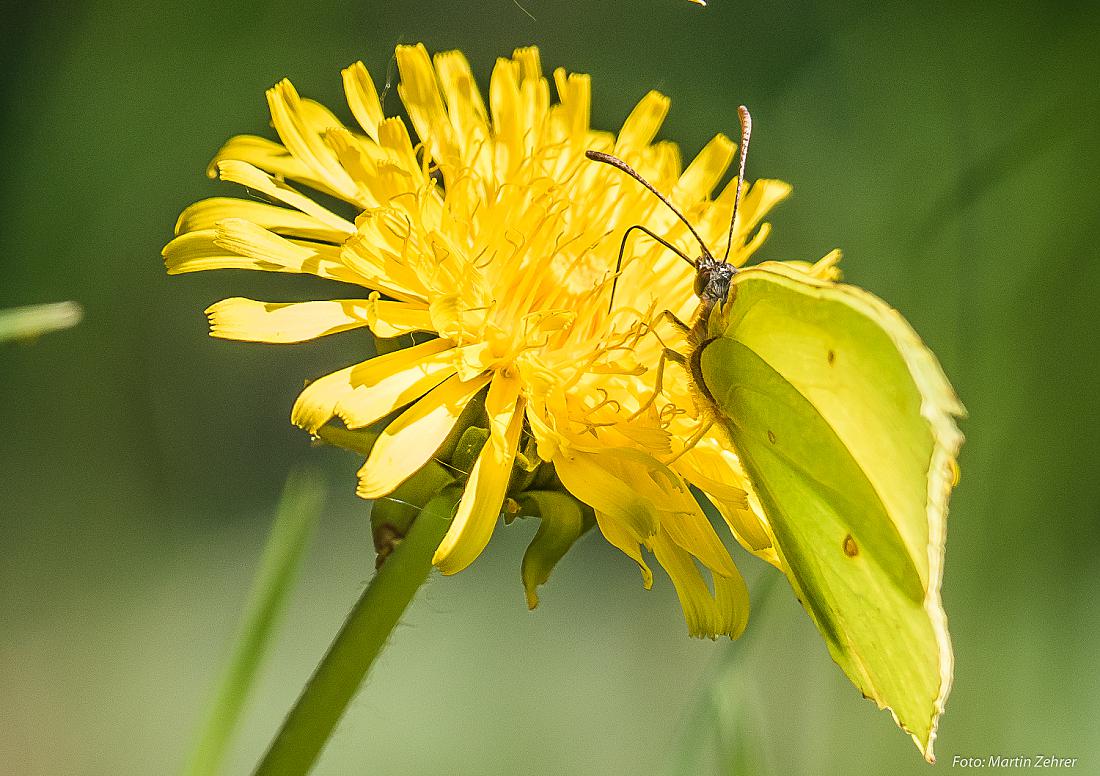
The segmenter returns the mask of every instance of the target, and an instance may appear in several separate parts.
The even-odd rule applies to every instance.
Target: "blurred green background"
[[[954,757],[1043,753],[1080,758],[1078,772],[1100,772],[1100,421],[1100,347],[1096,297],[1100,288],[1099,17],[1095,3],[821,3],[553,2],[504,0],[329,3],[93,0],[5,9],[0,36],[0,307],[75,298],[87,313],[78,328],[0,349],[0,768],[3,774],[158,774],[178,771],[229,648],[283,481],[298,461],[321,467],[330,492],[322,521],[226,772],[247,773],[374,568],[366,505],[353,496],[356,458],[339,450],[315,450],[287,418],[302,381],[362,358],[367,340],[355,332],[296,347],[211,341],[201,309],[224,296],[307,299],[331,290],[307,279],[221,272],[168,279],[158,256],[181,208],[200,197],[239,192],[204,179],[206,161],[232,133],[270,132],[262,91],[284,75],[347,118],[338,70],[361,57],[382,82],[395,43],[423,41],[433,50],[463,48],[486,88],[493,59],[527,43],[541,46],[544,64],[593,74],[593,124],[614,129],[648,88],[660,88],[674,100],[663,134],[693,155],[715,131],[737,132],[736,105],[748,103],[756,119],[749,175],[785,178],[796,187],[761,258],[813,258],[843,246],[847,277],[899,307],[938,354],[969,410],[960,485],[952,506],[944,594],[956,649],[956,682],[936,747],[944,771]],[[929,770],[908,738],[849,685],[785,585],[777,586],[740,643],[689,640],[668,578],[646,593],[631,562],[596,536],[588,536],[559,566],[533,614],[524,607],[518,560],[536,525],[523,520],[498,532],[483,558],[459,576],[429,582],[320,762],[317,774],[925,773]],[[771,569],[737,554],[758,602]]]

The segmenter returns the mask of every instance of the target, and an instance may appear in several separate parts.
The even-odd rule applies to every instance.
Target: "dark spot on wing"
[[[836,356],[836,352],[830,349],[827,354],[827,362],[831,365],[835,362]]]
[[[768,438],[771,443],[776,443],[776,436],[773,431],[769,430],[768,429],[767,434]]]
[[[845,538],[843,542],[843,552],[849,557],[856,557],[859,553],[859,549],[853,537],[849,534]]]

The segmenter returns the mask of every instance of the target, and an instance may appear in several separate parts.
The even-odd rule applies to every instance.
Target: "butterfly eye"
[[[694,282],[694,291],[696,296],[701,298],[710,282],[711,271],[708,269],[704,269],[700,268],[696,274]]]

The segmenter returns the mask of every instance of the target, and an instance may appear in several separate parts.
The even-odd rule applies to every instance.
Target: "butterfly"
[[[953,656],[941,595],[948,499],[957,479],[956,459],[963,439],[955,421],[966,413],[935,357],[901,315],[876,296],[792,263],[768,262],[738,269],[714,254],[679,210],[620,158],[590,150],[587,158],[619,168],[657,195],[693,233],[702,251],[695,260],[644,227],[635,226],[694,266],[699,307],[689,324],[662,313],[687,336],[688,352],[665,351],[665,358],[683,366],[710,417],[723,431],[748,476],[752,494],[764,513],[782,570],[823,637],[832,656],[862,695],[891,710],[897,724],[910,735],[931,763],[936,728],[953,680]],[[729,231],[732,245],[751,130],[751,115],[741,106],[740,164]]]

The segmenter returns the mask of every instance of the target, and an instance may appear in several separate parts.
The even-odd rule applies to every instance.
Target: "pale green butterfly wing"
[[[743,463],[761,503],[792,586],[824,636],[832,656],[863,694],[891,711],[930,762],[937,723],[952,680],[952,652],[940,596],[947,502],[954,481],[956,456],[963,439],[953,419],[965,413],[935,359],[901,315],[868,292],[816,278],[793,266],[767,262],[736,274],[730,301],[710,315],[709,340],[697,350],[697,373],[714,402],[716,414]]]

